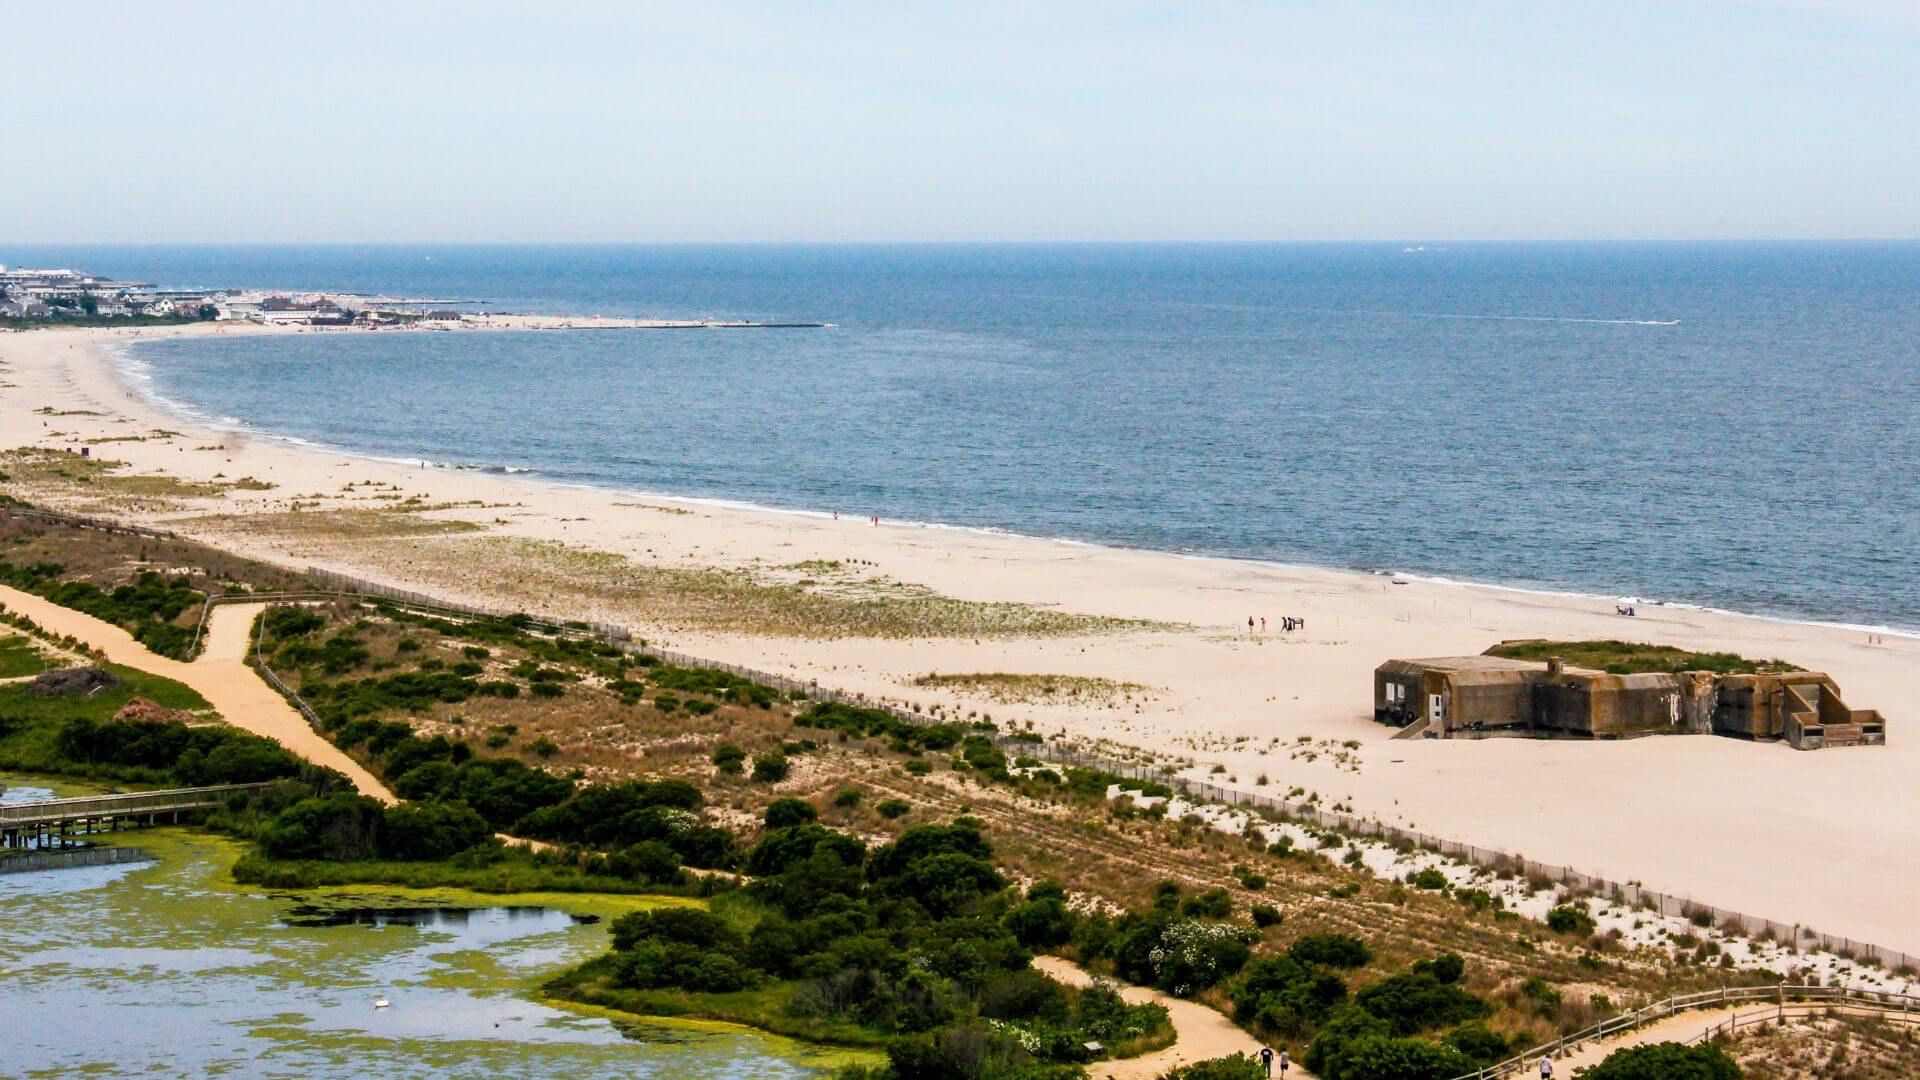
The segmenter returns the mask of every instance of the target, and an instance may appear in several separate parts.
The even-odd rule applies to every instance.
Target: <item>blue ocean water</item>
[[[1920,628],[1920,243],[1677,245],[1362,245],[88,248],[0,252],[6,262],[54,261],[167,283],[345,289],[484,300],[491,309],[825,321],[824,330],[325,335],[159,342],[137,347],[158,393],[216,417],[357,452],[526,470],[545,479],[1147,547],[1687,602],[1788,617]]]

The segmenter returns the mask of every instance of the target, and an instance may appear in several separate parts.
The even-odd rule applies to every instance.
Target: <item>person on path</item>
[[[1553,1069],[1552,1060],[1549,1055],[1543,1055],[1539,1062],[1540,1077],[1544,1080],[1550,1080],[1553,1075]]]
[[[1264,616],[1260,618],[1260,633],[1265,634],[1267,627],[1267,621]]]
[[[1290,1067],[1290,1055],[1284,1048],[1279,1055],[1280,1072],[1284,1079]]]
[[[1249,615],[1248,624],[1250,636],[1254,633],[1255,627],[1255,618]]]
[[[1258,1052],[1260,1061],[1263,1068],[1264,1075],[1271,1077],[1274,1054],[1271,1048],[1263,1046]]]

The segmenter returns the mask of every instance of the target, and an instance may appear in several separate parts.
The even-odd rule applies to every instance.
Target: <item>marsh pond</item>
[[[552,975],[605,951],[610,918],[658,899],[544,894],[499,897],[458,891],[355,887],[283,893],[237,887],[228,874],[241,846],[223,837],[191,828],[120,833],[113,841],[146,848],[157,861],[0,876],[0,1076],[143,1075],[350,1077],[488,1076],[803,1077],[825,1075],[848,1055],[725,1025],[630,1018],[544,1004],[536,991]],[[57,794],[42,781],[0,776],[8,802]]]

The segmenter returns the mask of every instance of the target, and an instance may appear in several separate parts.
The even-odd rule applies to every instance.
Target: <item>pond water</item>
[[[657,900],[549,895],[498,898],[454,891],[356,887],[285,894],[239,888],[229,879],[238,844],[195,829],[120,833],[114,840],[150,849],[159,862],[0,875],[0,1075],[146,1074],[315,1077],[574,1076],[690,1077],[823,1075],[851,1056],[725,1025],[621,1019],[542,1004],[533,992],[548,976],[606,950],[610,917]]]

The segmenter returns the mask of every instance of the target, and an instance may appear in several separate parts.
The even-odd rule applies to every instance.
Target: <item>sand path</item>
[[[1578,1070],[1599,1064],[1614,1052],[1633,1047],[1671,1041],[1683,1042],[1697,1038],[1714,1026],[1724,1022],[1738,1011],[1749,1015],[1757,1011],[1767,1011],[1765,1006],[1750,1003],[1743,1009],[1720,1009],[1687,1011],[1646,1025],[1618,1037],[1585,1043],[1569,1054],[1555,1059],[1556,1076],[1571,1076]],[[1538,1075],[1522,1069],[1521,1076]]]
[[[313,730],[306,720],[244,663],[253,619],[266,607],[262,603],[217,606],[208,622],[208,637],[202,657],[190,664],[155,655],[121,627],[10,587],[0,586],[0,604],[27,617],[53,635],[69,635],[101,651],[109,661],[186,684],[207,700],[228,724],[273,740],[304,759],[345,774],[360,792],[390,804],[397,800],[367,770]]]
[[[1125,1060],[1098,1062],[1088,1067],[1090,1076],[1098,1080],[1153,1080],[1174,1067],[1238,1053],[1258,1054],[1261,1044],[1218,1012],[1197,1003],[1176,998],[1148,987],[1124,986],[1119,990],[1123,999],[1134,1004],[1152,1002],[1166,1007],[1177,1037],[1174,1044],[1164,1049]],[[1092,984],[1092,976],[1078,965],[1059,957],[1039,956],[1033,962],[1034,967],[1053,979],[1070,986],[1083,987]],[[1312,1076],[1295,1063],[1288,1076],[1311,1080]]]

